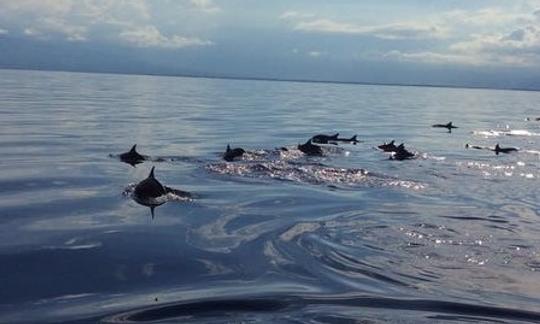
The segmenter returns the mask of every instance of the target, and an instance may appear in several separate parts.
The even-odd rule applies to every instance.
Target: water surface
[[[0,70],[0,287],[0,322],[159,321],[227,322],[231,321],[332,322],[364,321],[443,322],[540,322],[540,215],[539,210],[540,122],[525,121],[525,117],[538,117],[539,92],[204,79]],[[122,193],[147,176],[151,167],[156,165],[156,175],[164,184],[196,194],[194,201],[169,202],[157,208],[153,220],[149,210]],[[284,155],[273,149],[282,146],[292,148],[315,134],[338,132],[347,137],[357,134],[364,143],[328,148],[324,158],[307,158],[292,150]],[[404,143],[419,156],[411,161],[393,161],[373,147],[391,139]],[[148,161],[133,167],[110,156],[127,150],[136,142],[140,152],[165,161]],[[243,161],[225,164],[219,157],[228,143],[253,152]],[[497,156],[491,151],[464,149],[464,144],[517,146],[521,152]],[[450,121],[461,127],[450,133],[429,126]]]

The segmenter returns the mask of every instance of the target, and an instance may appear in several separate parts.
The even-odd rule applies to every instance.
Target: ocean
[[[223,323],[235,322],[326,323],[540,322],[540,120],[540,92],[473,89],[240,80],[31,71],[0,70],[0,323],[170,322]],[[146,177],[153,166],[157,180],[168,186],[193,193],[193,200],[170,199],[153,212],[132,198],[133,186]],[[295,148],[314,135],[338,133],[344,138],[357,134],[360,144],[323,145],[324,157],[305,156]],[[393,140],[415,153],[414,160],[394,161],[376,146]],[[149,159],[134,166],[121,162],[117,156],[134,146]],[[226,162],[221,159],[227,145],[248,151],[239,161]],[[497,155],[487,148],[496,145],[519,148],[518,152]],[[430,125],[452,121],[458,128],[450,132]],[[464,148],[466,143],[486,149]]]

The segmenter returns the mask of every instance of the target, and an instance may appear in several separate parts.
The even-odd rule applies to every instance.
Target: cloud
[[[540,28],[533,25],[529,25],[505,34],[473,34],[469,40],[460,41],[450,45],[446,52],[434,52],[430,51],[412,52],[404,52],[395,50],[385,53],[384,58],[391,59],[402,61],[407,61],[450,64],[500,66],[509,66],[530,67],[540,65]]]
[[[533,25],[530,25],[517,29],[507,34],[482,34],[474,35],[471,40],[464,41],[456,43],[450,46],[450,50],[463,54],[481,56],[489,56],[497,59],[496,61],[504,63],[524,65],[524,66],[540,64],[540,28]]]
[[[38,27],[25,29],[25,33],[30,36],[42,36],[48,33],[54,33],[63,35],[69,41],[85,41],[86,39],[87,28],[83,26],[75,25],[69,23],[64,20],[52,17],[46,17],[39,20]],[[32,33],[26,33],[28,29],[34,32]]]
[[[44,39],[61,38],[68,41],[79,41],[94,40],[110,42],[119,42],[138,47],[154,47],[175,49],[191,46],[204,46],[213,44],[209,41],[200,39],[196,37],[186,37],[181,35],[181,31],[169,31],[170,36],[165,36],[158,26],[162,25],[157,18],[153,16],[151,2],[144,0],[13,0],[0,0],[0,21],[6,21],[11,29],[18,30],[20,34],[30,37]],[[206,13],[212,13],[221,10],[210,0],[187,0],[184,4],[189,3],[191,7]]]
[[[310,51],[306,54],[308,54],[308,56],[316,58],[321,56],[325,54],[324,53],[319,51]]]
[[[459,54],[443,53],[439,53],[427,51],[419,52],[402,52],[398,50],[393,50],[383,54],[383,58],[393,60],[409,62],[417,62],[437,64],[451,64],[474,65],[482,65],[482,62],[477,58],[465,55]]]
[[[121,32],[119,36],[121,39],[128,43],[138,47],[149,47],[172,48],[180,48],[194,46],[203,46],[212,45],[213,43],[209,41],[198,39],[200,38],[191,38],[174,35],[170,37],[164,36],[155,26],[149,25],[138,28]]]
[[[0,7],[4,13],[9,13],[18,15],[40,13],[44,16],[48,16],[53,15],[57,16],[60,15],[65,15],[70,12],[72,5],[72,0],[15,0],[17,1],[9,0],[0,0]]]
[[[314,33],[341,34],[351,34],[372,36],[383,39],[423,39],[442,38],[446,37],[447,31],[440,26],[428,23],[405,22],[381,25],[361,25],[337,21],[324,18],[316,18],[308,19],[314,15],[300,13],[293,11],[287,11],[279,17],[282,20],[296,21],[293,28],[299,31]]]
[[[302,13],[295,11],[287,11],[282,14],[279,17],[280,20],[303,19],[312,18],[316,15],[309,13]]]
[[[198,10],[209,14],[213,14],[221,11],[221,8],[214,4],[212,0],[190,0],[190,3],[193,8]]]
[[[491,7],[490,7],[472,11],[460,10],[454,10],[449,12],[443,13],[439,19],[443,21],[445,24],[459,28],[463,28],[463,24],[474,26],[500,27],[520,21],[528,20],[532,18],[532,15],[521,12],[501,8]]]

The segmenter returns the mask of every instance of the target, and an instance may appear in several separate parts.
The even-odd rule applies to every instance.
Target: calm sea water
[[[540,117],[540,93],[533,92],[203,79],[0,70],[0,322],[55,322],[130,321],[339,323],[396,321],[416,323],[449,322],[540,322],[540,122],[525,121],[525,117]],[[156,166],[156,177],[166,185],[194,193],[197,198],[190,202],[171,201],[157,208],[153,220],[148,208],[138,204],[124,193],[147,176],[151,167]],[[315,134],[336,132],[348,137],[357,134],[363,143],[327,148],[324,158],[306,158],[292,148]],[[393,139],[419,154],[417,160],[393,161],[373,147]],[[155,159],[133,167],[111,156],[128,150],[136,142],[140,152]],[[224,163],[219,157],[228,143],[252,151],[243,161]],[[464,144],[518,146],[519,153],[498,156],[487,150],[464,149]],[[460,127],[450,134],[429,125],[450,121]],[[272,149],[283,146],[291,148],[285,155]]]

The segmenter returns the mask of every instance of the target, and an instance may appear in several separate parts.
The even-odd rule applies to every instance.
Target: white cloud
[[[73,10],[75,14],[88,19],[93,24],[106,24],[123,26],[137,24],[142,22],[146,22],[151,19],[151,12],[147,5],[145,0],[86,0],[81,3]]]
[[[280,20],[302,19],[305,19],[312,18],[316,15],[309,13],[301,13],[297,11],[287,11],[282,14],[279,17]]]
[[[531,65],[540,64],[540,28],[533,25],[530,25],[517,29],[507,34],[483,34],[473,35],[472,39],[466,41],[458,42],[450,46],[450,50],[459,53],[476,56],[485,56],[489,55],[492,59],[502,63],[524,65]]]
[[[399,23],[375,26],[365,26],[347,23],[339,22],[327,19],[317,19],[315,20],[298,22],[294,28],[296,30],[311,32],[333,33],[342,34],[354,34],[369,35],[384,39],[418,39],[441,38],[446,37],[446,32],[443,28],[433,25],[417,23]]]
[[[402,52],[397,50],[393,50],[388,52],[383,55],[383,58],[388,59],[400,61],[413,62],[429,63],[442,64],[453,64],[476,65],[481,65],[481,61],[478,58],[460,54],[439,53],[427,51],[419,52]]]
[[[213,14],[221,11],[221,8],[214,4],[212,0],[190,0],[190,3],[192,7],[196,9],[206,13]]]
[[[449,12],[443,13],[440,19],[446,24],[459,28],[463,28],[463,25],[499,27],[514,23],[517,21],[522,21],[530,19],[532,15],[517,11],[493,7],[491,8],[485,8],[473,11],[459,10],[454,10]]]
[[[530,67],[540,65],[540,28],[533,25],[529,25],[525,27],[516,29],[509,33],[505,34],[496,33],[486,34],[475,34],[471,35],[470,39],[461,41],[451,44],[445,52],[434,52],[430,51],[412,52],[404,52],[396,50],[385,53],[384,58],[402,61],[454,64],[471,65],[511,66]]]
[[[72,5],[72,0],[0,0],[0,7],[4,13],[8,13],[20,15],[23,14],[29,14],[39,13],[44,16],[48,16],[53,15],[57,16],[61,15],[65,15],[70,12]]]
[[[319,51],[310,51],[306,54],[308,54],[308,56],[316,58],[321,56],[325,54],[324,53]]]
[[[149,25],[129,30],[123,31],[118,35],[121,39],[130,44],[140,47],[150,47],[173,48],[179,48],[193,46],[201,46],[212,45],[213,43],[209,41],[198,39],[200,38],[191,38],[174,35],[170,37],[164,36],[154,25]]]
[[[165,36],[158,27],[160,24],[154,16],[149,1],[145,0],[0,0],[0,21],[5,21],[9,23],[8,28],[17,30],[24,35],[41,39],[62,38],[69,41],[99,40],[113,42],[123,41],[123,43],[139,47],[179,48],[190,46],[200,46],[211,45],[210,41],[200,39],[196,37],[189,37],[181,36],[181,31],[169,31],[170,36]],[[186,0],[190,7],[204,13],[212,13],[221,10],[210,0]]]

